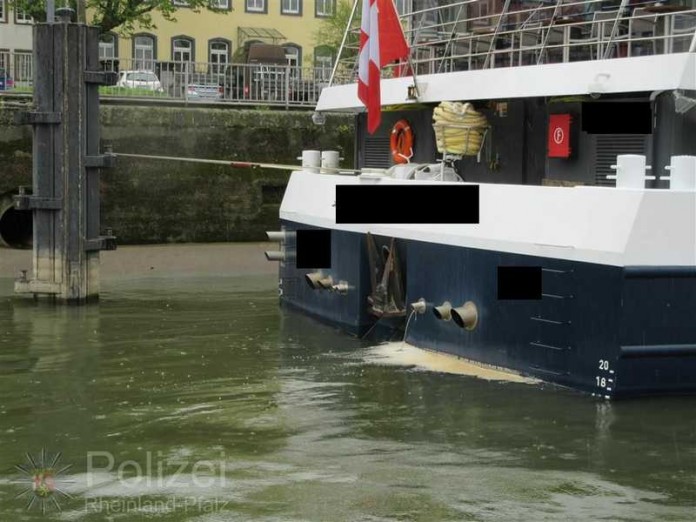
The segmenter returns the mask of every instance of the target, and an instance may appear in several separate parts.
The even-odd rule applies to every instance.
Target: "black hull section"
[[[604,397],[695,392],[696,386],[696,271],[688,267],[626,268],[497,252],[397,239],[405,280],[407,303],[423,298],[429,304],[426,313],[412,318],[408,327],[406,340],[415,346],[448,353],[482,363],[509,369],[530,376]],[[291,259],[280,267],[281,301],[360,336],[374,325],[376,318],[367,312],[367,298],[371,290],[370,273],[365,234],[332,231],[332,266],[323,273],[350,284],[350,290],[344,295],[326,290],[314,290],[303,279],[310,270],[298,270]],[[498,266],[536,266],[542,269],[542,298],[528,300],[498,300]],[[445,301],[456,307],[470,301],[477,305],[479,320],[475,329],[468,331],[451,321],[438,320],[431,309]],[[284,222],[285,230],[311,227]],[[290,240],[284,247],[291,253],[294,245]],[[396,325],[394,318],[379,323]],[[390,238],[378,238],[384,245]]]

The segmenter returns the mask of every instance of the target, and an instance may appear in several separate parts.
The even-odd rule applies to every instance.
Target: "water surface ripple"
[[[56,308],[13,297],[11,280],[0,278],[0,520],[148,520],[181,521],[263,520],[267,521],[520,520],[696,521],[696,397],[662,398],[609,403],[545,385],[498,382],[383,363],[370,357],[370,343],[343,335],[330,327],[279,307],[273,277],[118,277],[105,281],[99,306]],[[61,462],[73,466],[55,480],[72,498],[57,496],[62,512],[48,504],[46,515],[26,506],[32,493],[16,498],[28,485],[14,465],[25,463],[25,454],[38,455],[42,449],[62,453]]]

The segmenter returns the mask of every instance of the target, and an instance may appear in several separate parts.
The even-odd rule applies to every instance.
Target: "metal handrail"
[[[611,47],[611,43],[617,35],[617,30],[619,26],[619,21],[621,18],[621,16],[627,6],[628,0],[621,0],[621,3],[619,7],[616,12],[616,17],[613,24],[609,39],[609,43],[606,48],[604,52],[603,59],[608,59]]]
[[[558,15],[558,11],[560,7],[560,3],[558,2],[554,5],[554,10],[552,14],[551,19],[549,26],[549,30],[547,30],[537,59],[537,64],[540,64],[543,58],[544,50],[548,42],[548,39],[551,33],[550,27],[553,27]]]
[[[488,66],[490,58],[490,55],[496,43],[502,22],[507,13],[510,4],[510,0],[505,0],[505,2],[501,13],[496,25],[494,33],[492,37],[489,45],[489,49],[485,59],[483,68],[486,69]]]
[[[634,16],[630,11],[637,7],[649,8],[654,2],[628,6],[627,0],[617,2],[602,0],[552,1],[544,5],[539,2],[511,10],[511,2],[506,0],[499,13],[474,13],[472,8],[478,4],[478,0],[463,0],[417,10],[400,16],[411,49],[413,67],[418,74],[506,66],[516,66],[515,54],[534,53],[535,59],[532,63],[540,64],[555,57],[555,53],[561,51],[561,61],[573,62],[588,59],[610,59],[613,51],[627,45],[630,52],[639,46],[642,54],[665,54],[671,52],[696,52],[696,26],[688,31],[675,34],[672,29],[677,17],[693,16],[696,21],[696,10],[684,6],[683,10],[674,12],[657,9],[649,16],[656,21],[654,30],[648,35],[625,32],[621,27],[648,15]],[[353,81],[356,73],[355,49],[345,45],[339,54],[335,69],[345,71],[347,81]],[[527,21],[533,19],[541,23],[539,45],[522,47],[522,32],[529,32]],[[616,17],[596,21],[591,13],[605,10],[616,11]],[[579,30],[588,35],[597,35],[575,41],[569,36]],[[549,43],[553,31],[562,34],[563,42]],[[479,52],[475,45],[484,38],[487,45],[485,52]],[[579,51],[596,44],[597,48],[586,56]],[[474,28],[489,27],[491,31],[476,35]],[[395,73],[394,65],[388,64],[384,76]],[[510,42],[505,48],[498,48],[501,41]],[[493,58],[507,55],[511,58],[499,60]]]
[[[321,91],[327,86],[331,69],[322,67],[305,67],[285,65],[274,65],[144,60],[128,58],[111,58],[100,61],[104,70],[119,72],[133,71],[130,79],[119,76],[120,83],[110,87],[100,86],[100,94],[108,97],[165,101],[220,103],[254,105],[315,107]],[[12,80],[9,89],[3,81],[0,94],[29,95],[33,90],[33,56],[28,52],[0,52],[0,67],[7,72],[3,74]],[[343,84],[349,80],[336,76]],[[151,78],[143,74],[155,73]]]

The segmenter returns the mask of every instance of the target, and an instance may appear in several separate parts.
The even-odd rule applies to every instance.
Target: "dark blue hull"
[[[509,369],[525,375],[606,397],[696,392],[696,269],[685,267],[625,268],[396,239],[405,278],[406,303],[423,298],[429,304],[426,313],[412,317],[405,339],[414,346],[448,353],[482,363]],[[365,234],[333,231],[331,268],[323,271],[337,281],[347,281],[351,288],[346,294],[312,289],[304,280],[304,275],[313,270],[297,269],[292,259],[280,265],[281,301],[359,335],[373,327],[377,318],[368,313],[367,298],[371,293],[370,270]],[[542,299],[516,300],[498,299],[498,266],[538,266],[542,272]],[[476,327],[470,331],[436,317],[431,308],[446,301],[458,306],[468,301],[475,303],[479,318]],[[379,323],[404,326],[405,321],[392,318]],[[284,222],[285,230],[310,227]],[[284,247],[291,253],[294,245],[290,240]]]

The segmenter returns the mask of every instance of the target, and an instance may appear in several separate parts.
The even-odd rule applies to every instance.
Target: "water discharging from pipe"
[[[408,317],[406,325],[404,331],[404,335],[402,341],[406,343],[406,339],[409,325],[410,325],[411,318],[413,317],[416,312],[415,310],[412,310]]]

